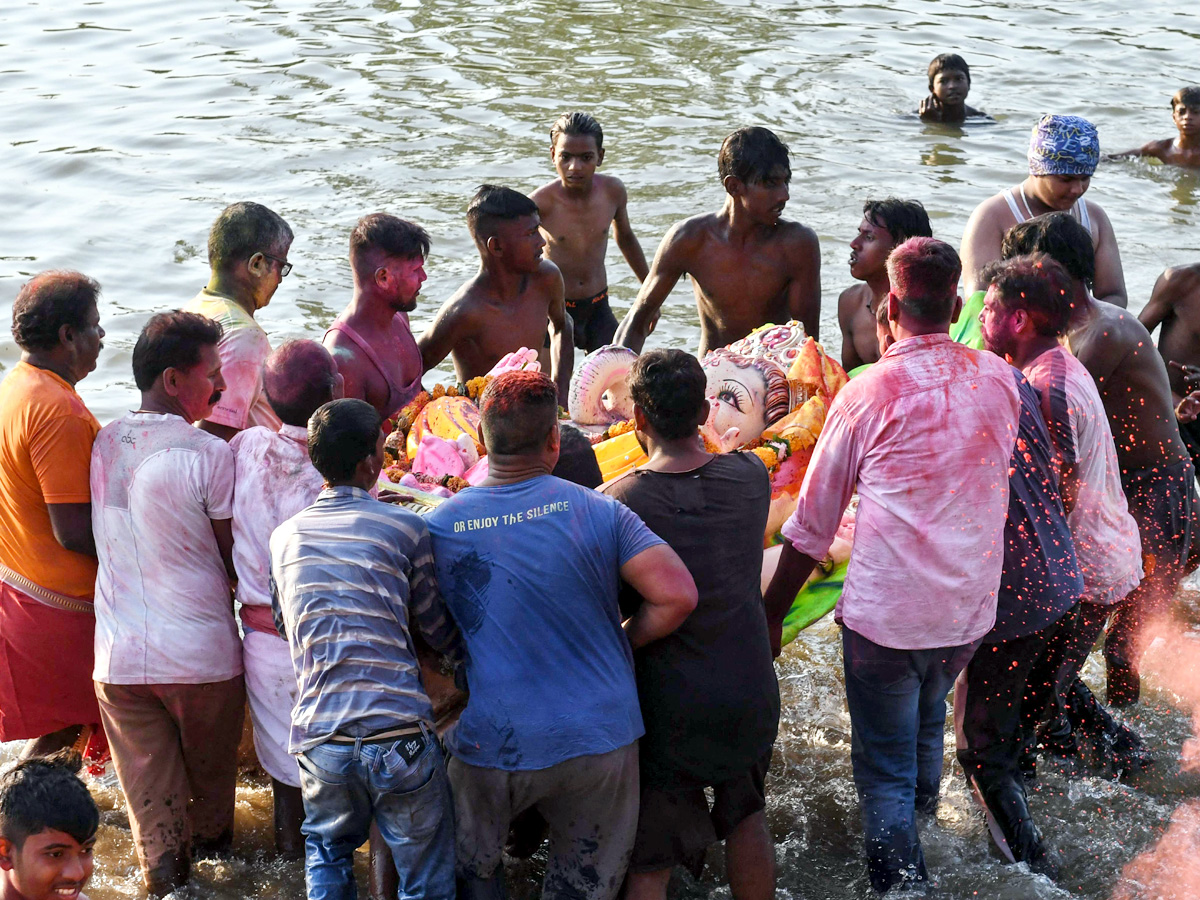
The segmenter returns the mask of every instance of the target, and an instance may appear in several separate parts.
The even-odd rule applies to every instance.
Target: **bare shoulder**
[[[1128,310],[1104,301],[1096,300],[1100,314],[1098,324],[1102,325],[1106,333],[1115,338],[1118,343],[1131,349],[1142,343],[1151,344],[1152,340],[1148,331],[1135,314]]]
[[[544,258],[540,261],[536,277],[539,283],[546,289],[562,289],[564,282],[560,269],[556,264],[547,258]]]
[[[627,191],[622,181],[618,177],[595,173],[593,183],[594,187],[598,187],[606,199],[619,206],[627,202]]]
[[[1001,191],[978,204],[970,216],[970,221],[976,223],[997,218],[1001,212],[1008,213],[1011,217],[1011,211],[1005,198],[1006,191]]]
[[[555,204],[561,191],[561,184],[557,179],[549,182],[533,191],[529,196],[539,208],[539,212],[544,216]]]
[[[1156,286],[1156,293],[1162,290],[1164,298],[1175,304],[1183,303],[1200,306],[1200,262],[1168,268],[1162,273]]]
[[[1138,155],[1162,159],[1170,152],[1174,144],[1174,138],[1167,138],[1149,142],[1143,146],[1137,151]]]
[[[799,222],[780,219],[775,231],[775,239],[780,241],[797,250],[816,250],[818,246],[818,237],[813,229]]]
[[[838,299],[839,318],[854,312],[869,301],[869,288],[864,284],[856,284],[842,291]]]
[[[663,239],[663,246],[670,249],[672,254],[680,258],[686,258],[700,249],[708,239],[717,237],[719,233],[719,216],[714,213],[703,213],[677,222],[668,229]]]

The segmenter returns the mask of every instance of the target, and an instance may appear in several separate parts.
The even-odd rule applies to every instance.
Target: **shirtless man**
[[[626,190],[620,179],[595,173],[605,158],[602,127],[592,116],[580,111],[561,115],[551,128],[552,158],[559,177],[535,191],[531,196],[539,209],[547,257],[560,268],[565,284],[567,309],[573,320],[575,347],[590,352],[611,342],[618,324],[609,304],[605,258],[610,227],[616,243],[640,282],[644,281],[648,272],[646,258],[628,219]]]
[[[1171,99],[1172,118],[1178,130],[1178,136],[1149,142],[1141,147],[1113,155],[1112,158],[1141,156],[1156,158],[1167,164],[1191,168],[1200,168],[1200,86],[1182,87]]]
[[[551,347],[551,377],[557,384],[562,405],[566,406],[573,365],[573,328],[565,309],[563,278],[556,264],[541,257],[545,242],[540,232],[538,207],[533,200],[509,188],[484,184],[472,199],[467,210],[467,224],[482,260],[478,273],[461,287],[439,310],[436,319],[418,341],[425,372],[452,354],[459,382],[487,374],[502,357],[521,348],[541,348],[549,324]]]
[[[1158,346],[1159,352],[1167,365],[1173,399],[1178,410],[1180,403],[1200,385],[1200,263],[1165,269],[1156,282],[1149,301],[1138,318],[1151,334],[1161,324]],[[1191,418],[1178,417],[1181,436],[1195,464],[1200,451],[1200,424]]]
[[[886,265],[889,254],[895,246],[914,236],[932,237],[928,215],[920,202],[889,198],[882,200],[869,200],[864,204],[862,221],[850,246],[849,268],[852,276],[862,282],[843,291],[838,299],[838,316],[842,337],[842,365],[848,372],[857,367],[878,361],[880,354],[877,332],[877,312],[879,303],[891,291]]]
[[[1095,259],[1094,296],[1124,309],[1128,304],[1122,266],[1114,233],[1106,213],[1095,203],[1083,199],[1099,160],[1099,146],[1096,128],[1089,122],[1076,116],[1043,116],[1033,129],[1028,153],[1029,177],[1019,185],[1001,192],[980,204],[970,216],[961,244],[964,277],[964,293],[968,295],[980,289],[979,273],[986,264],[1001,258],[1001,243],[1006,231],[1014,225],[1057,211],[1069,211],[1091,234]]]
[[[385,420],[394,416],[422,390],[423,359],[410,329],[408,313],[415,309],[421,285],[426,279],[424,261],[430,251],[430,238],[424,229],[414,223],[383,213],[364,216],[351,233],[349,250],[354,291],[350,304],[326,332],[323,342],[332,355],[343,378],[345,396],[369,402]]]
[[[1068,213],[1054,213],[1011,228],[1002,241],[1002,258],[1041,252],[1055,259],[1071,276],[1073,313],[1067,330],[1067,346],[1096,382],[1114,438],[1122,483],[1130,512],[1138,525],[1147,575],[1133,592],[1114,608],[1105,645],[1107,672],[1107,702],[1113,706],[1129,706],[1137,701],[1140,689],[1138,671],[1141,650],[1135,645],[1141,626],[1149,617],[1166,609],[1191,561],[1197,503],[1194,467],[1178,431],[1167,369],[1144,325],[1128,311],[1094,298],[1087,288],[1097,273],[1091,242],[1081,225]]]
[[[718,169],[727,195],[721,211],[692,217],[674,225],[662,240],[640,294],[619,328],[614,342],[640,352],[664,301],[683,274],[690,275],[700,317],[701,335],[698,356],[738,340],[764,324],[800,320],[811,337],[818,337],[820,306],[820,260],[817,236],[810,227],[780,218],[789,197],[790,166],[788,149],[773,132],[761,127],[745,127],[725,138],[718,159]]]

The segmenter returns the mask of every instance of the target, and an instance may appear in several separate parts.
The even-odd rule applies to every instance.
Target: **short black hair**
[[[550,432],[558,426],[558,393],[554,382],[542,372],[514,371],[502,374],[491,381],[480,398],[481,436],[488,454],[523,455],[536,453],[542,448]]]
[[[282,217],[262,204],[247,201],[235,203],[225,208],[211,226],[208,239],[208,257],[210,266],[215,272],[248,259],[258,252],[269,252],[293,240],[293,231]]]
[[[352,478],[359,463],[375,453],[382,424],[382,418],[375,408],[363,400],[347,398],[331,401],[320,406],[308,421],[308,450],[312,464],[327,482],[343,482]]]
[[[980,283],[992,288],[1001,305],[1008,311],[1025,310],[1034,326],[1036,333],[1045,337],[1058,337],[1067,329],[1072,310],[1072,295],[1069,277],[1062,266],[1046,254],[1031,254],[991,262],[981,270]]]
[[[969,88],[971,80],[969,65],[961,55],[950,53],[937,55],[928,65],[928,88],[932,92],[936,75],[947,70],[953,70],[960,71],[966,76]]]
[[[560,428],[560,452],[558,461],[551,474],[586,488],[593,489],[603,484],[603,476],[593,447],[589,439],[579,428],[564,423]]]
[[[773,132],[763,127],[751,126],[738,129],[726,137],[721,147],[718,158],[718,171],[722,181],[729,176],[737,177],[745,183],[759,184],[770,177],[778,168],[783,167],[789,179],[791,173],[788,148]]]
[[[911,237],[933,237],[928,213],[919,201],[890,197],[882,200],[869,200],[864,203],[863,210],[864,217],[873,224],[888,231],[894,243],[898,244]]]
[[[1090,233],[1069,212],[1056,212],[1031,219],[1013,226],[1003,236],[1001,251],[1004,259],[1036,253],[1044,253],[1060,264],[1071,278],[1086,284],[1090,289],[1095,277],[1095,252]]]
[[[485,241],[494,234],[497,223],[501,221],[512,221],[525,216],[538,214],[538,208],[535,202],[525,195],[506,187],[488,184],[482,184],[471,200],[467,210],[467,222],[470,233],[476,241]]]
[[[1171,97],[1171,106],[1173,113],[1178,105],[1191,106],[1200,106],[1200,86],[1188,86],[1180,89]]]
[[[655,349],[643,353],[634,362],[628,374],[628,386],[634,402],[641,408],[649,423],[663,439],[676,440],[695,435],[700,424],[707,382],[704,371],[696,357],[680,349]]]
[[[65,833],[81,844],[94,838],[100,821],[98,809],[87,788],[77,775],[83,763],[79,754],[67,749],[52,755],[31,757],[17,762],[0,775],[0,835],[19,849],[28,837],[50,829]]]
[[[550,132],[552,146],[555,146],[560,135],[577,136],[591,136],[595,141],[597,150],[603,149],[603,129],[595,118],[590,114],[579,111],[573,111],[560,115],[552,126]]]
[[[22,286],[13,304],[12,321],[12,332],[15,342],[25,351],[48,350],[56,348],[60,344],[59,331],[64,324],[77,329],[87,328],[87,316],[90,309],[97,304],[100,288],[95,280],[76,271],[52,270],[39,273]]]
[[[134,348],[132,363],[136,386],[143,391],[150,389],[158,377],[168,368],[187,370],[199,363],[202,347],[218,345],[224,330],[219,323],[200,314],[178,310],[153,315],[141,331]]]
[[[431,247],[430,237],[424,228],[410,221],[384,213],[376,213],[361,217],[350,235],[350,259],[354,260],[363,252],[370,249],[376,249],[390,256],[407,260],[427,257]]]
[[[906,314],[926,323],[941,323],[950,321],[957,296],[958,279],[961,274],[961,260],[952,246],[940,240],[924,237],[915,237],[907,240],[895,248],[888,257],[887,266],[891,290],[901,308]]]

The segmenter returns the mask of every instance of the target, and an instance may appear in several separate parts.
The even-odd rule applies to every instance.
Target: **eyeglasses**
[[[293,265],[285,260],[265,253],[261,254],[268,259],[280,263],[280,277],[282,278],[287,276],[293,270]]]

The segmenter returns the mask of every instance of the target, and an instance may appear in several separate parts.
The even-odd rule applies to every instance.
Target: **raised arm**
[[[1173,314],[1173,307],[1178,295],[1177,286],[1180,280],[1177,276],[1179,270],[1172,268],[1168,268],[1158,277],[1153,288],[1149,301],[1138,316],[1139,320],[1151,334],[1160,325]]]
[[[612,226],[614,238],[618,247],[639,281],[644,283],[649,271],[643,250],[630,224],[627,209],[627,192],[623,184],[618,182],[618,204]]]
[[[632,617],[624,623],[624,627],[632,648],[636,649],[672,633],[695,608],[698,602],[698,594],[693,578],[678,555],[666,544],[658,544],[648,548],[630,559],[620,568],[621,577],[640,594],[644,601]]]
[[[564,408],[568,405],[570,379],[573,371],[573,321],[566,311],[564,299],[564,283],[561,273],[553,263],[546,261],[542,267],[554,270],[545,272],[550,298],[548,313],[551,359],[551,377],[558,387],[559,401]]]
[[[1128,298],[1118,246],[1111,223],[1106,213],[1097,204],[1089,204],[1090,213],[1096,220],[1099,234],[1095,252],[1095,274],[1093,293],[1095,297],[1123,308],[1128,307]]]
[[[460,339],[466,317],[462,312],[456,295],[444,304],[431,324],[417,341],[422,358],[423,372],[427,372],[439,365],[452,351]]]
[[[801,321],[807,334],[815,340],[819,340],[819,326],[821,301],[820,284],[820,256],[818,239],[811,229],[801,226],[802,231],[792,258],[793,269],[787,290],[787,303],[789,318]]]
[[[686,271],[688,240],[684,237],[682,225],[676,225],[665,236],[658,249],[651,267],[634,304],[624,318],[614,338],[614,343],[641,352],[645,340],[652,328],[662,304]]]

